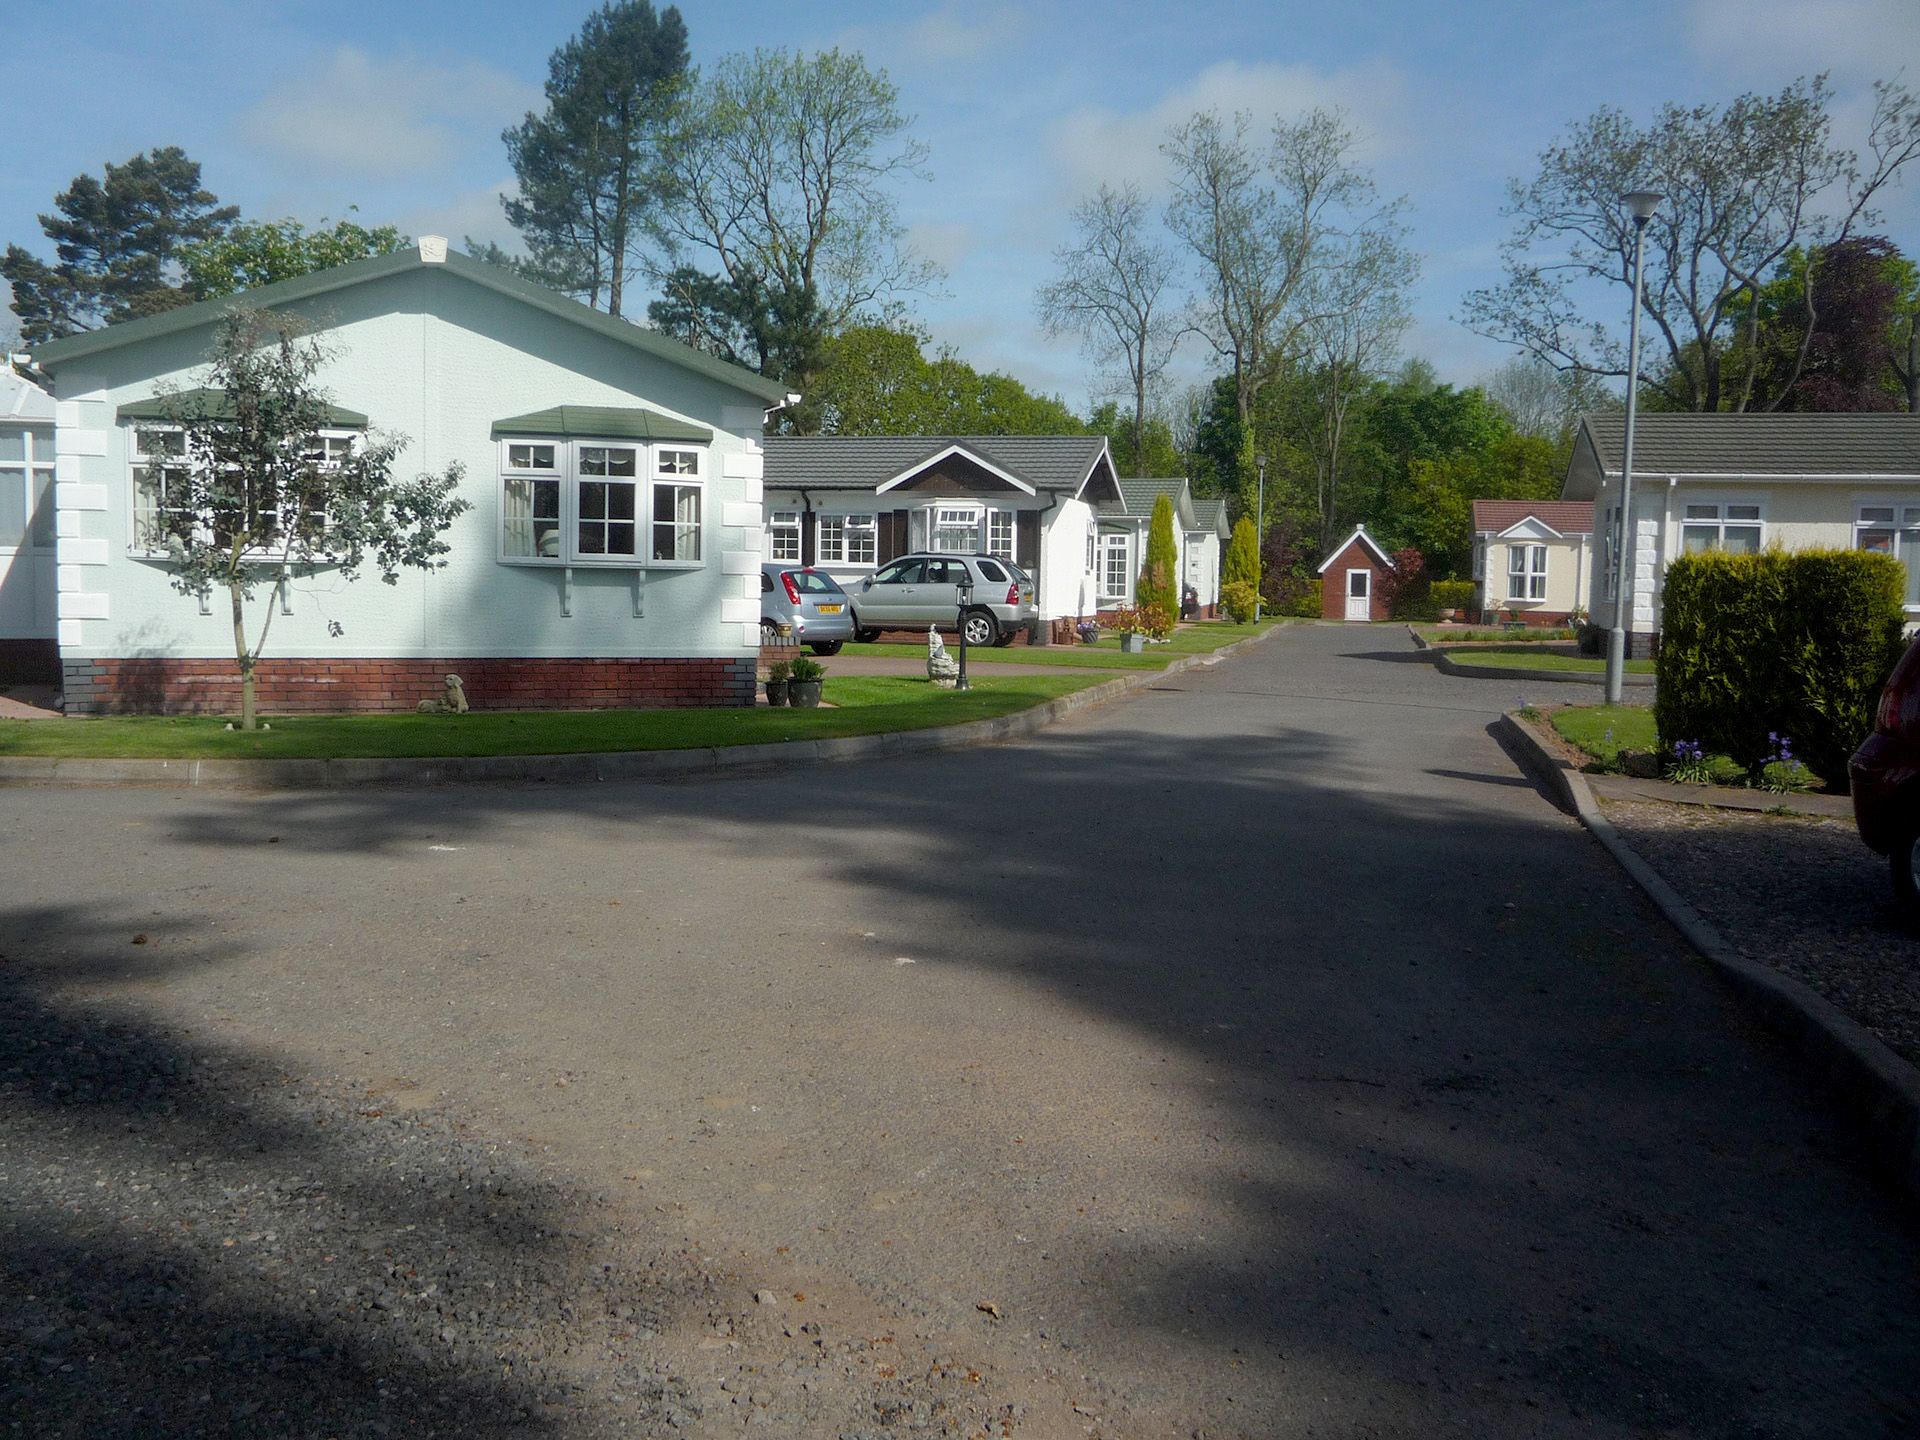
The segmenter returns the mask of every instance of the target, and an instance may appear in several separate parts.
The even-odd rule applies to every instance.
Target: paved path
[[[100,1003],[287,1069],[360,1076],[471,1116],[477,1134],[529,1138],[554,1162],[687,1233],[740,1287],[803,1291],[920,1353],[978,1366],[1030,1436],[1883,1436],[1920,1433],[1920,1236],[1912,1214],[1866,1176],[1812,1082],[1745,1019],[1573,822],[1548,806],[1487,734],[1498,710],[1557,688],[1439,676],[1394,632],[1307,626],[1014,746],[715,783],[254,797],[146,791],[5,791],[0,982],[60,1016]]]

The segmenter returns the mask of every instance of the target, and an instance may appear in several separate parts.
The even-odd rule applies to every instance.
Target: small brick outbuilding
[[[1322,619],[1362,622],[1388,619],[1386,576],[1394,569],[1391,557],[1366,531],[1363,523],[1323,563],[1317,572],[1322,580]]]

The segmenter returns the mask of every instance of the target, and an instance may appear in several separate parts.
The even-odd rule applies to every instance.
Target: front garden
[[[1062,668],[1093,668],[1113,670],[1156,670],[1187,656],[1211,653],[1236,642],[1252,638],[1287,622],[1283,619],[1265,619],[1259,622],[1195,621],[1177,625],[1167,640],[1149,642],[1142,654],[1124,653],[1117,631],[1102,630],[1093,644],[1031,646],[1027,645],[985,649],[975,647],[970,652],[970,661]],[[848,643],[842,653],[849,656],[925,659],[927,646],[917,643]]]
[[[916,730],[1005,716],[1100,682],[1099,675],[1041,674],[974,677],[967,691],[939,690],[920,677],[828,676],[822,709],[708,709],[279,716],[266,717],[272,728],[249,732],[229,729],[224,717],[114,717],[61,720],[0,720],[0,756],[181,759],[232,758],[433,758],[508,755],[543,755],[723,747]]]

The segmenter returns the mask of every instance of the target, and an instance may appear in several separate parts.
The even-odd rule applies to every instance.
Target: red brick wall
[[[711,707],[752,705],[755,691],[753,658],[605,658],[463,657],[428,659],[264,659],[256,672],[258,704],[263,714],[412,711],[421,700],[440,698],[447,673],[460,675],[470,707],[477,710]],[[210,659],[122,658],[66,661],[63,676],[67,713],[233,713],[239,709],[240,679],[234,662]]]
[[[1322,619],[1345,620],[1347,571],[1364,568],[1372,572],[1369,603],[1370,619],[1377,621],[1389,618],[1382,580],[1390,573],[1390,567],[1381,564],[1364,544],[1356,538],[1329,562],[1322,575]]]

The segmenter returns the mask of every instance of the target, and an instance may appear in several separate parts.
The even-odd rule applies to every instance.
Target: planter
[[[1146,638],[1142,633],[1130,632],[1120,636],[1120,647],[1123,653],[1132,654],[1144,654],[1146,647]]]
[[[789,705],[794,708],[817,708],[821,702],[824,681],[814,681],[790,681],[788,685]]]
[[[789,682],[768,680],[766,684],[766,696],[769,706],[783,707],[788,705]]]

